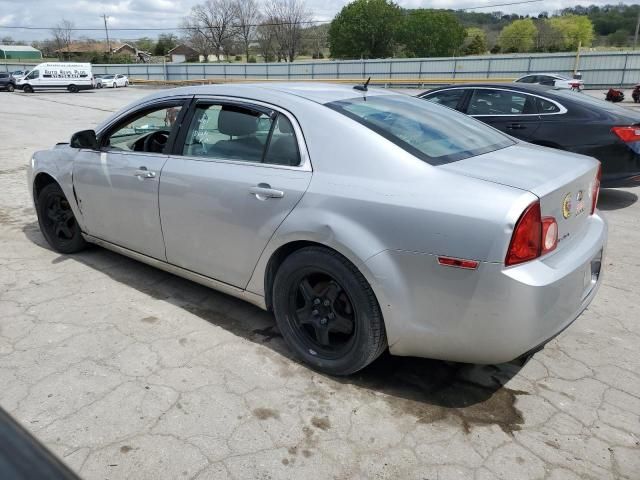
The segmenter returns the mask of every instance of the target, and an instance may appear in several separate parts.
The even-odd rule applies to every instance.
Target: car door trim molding
[[[496,87],[490,87],[474,86],[472,87],[453,87],[440,89],[432,93],[434,93],[451,90],[491,90],[506,91],[523,95],[527,95],[548,101],[556,105],[561,110],[557,112],[547,113],[523,114],[524,113],[516,114],[484,114],[472,115],[465,112],[461,112],[474,118],[481,117],[513,117],[517,116],[520,117],[549,116],[566,114],[569,110],[557,101],[544,96],[543,95],[506,88]],[[428,92],[419,98],[422,98],[428,100],[428,95],[432,92]]]
[[[173,152],[170,157],[205,162],[227,163],[237,165],[255,166],[267,168],[273,168],[287,170],[313,172],[311,160],[305,138],[302,130],[296,117],[290,112],[281,107],[264,102],[251,99],[245,99],[238,97],[218,95],[201,95],[195,97],[189,109],[191,111],[182,119],[184,126],[189,127],[186,123],[191,123],[193,110],[200,103],[219,103],[235,105],[246,108],[255,108],[260,111],[265,110],[273,111],[283,115],[290,121],[293,127],[296,140],[301,161],[300,165],[294,166],[237,160],[210,157],[188,156],[176,152],[177,144],[184,139],[184,135],[177,136]],[[183,122],[186,118],[189,122]],[[188,130],[184,130],[185,134]]]
[[[82,236],[88,242],[99,246],[170,273],[213,289],[220,292],[242,299],[264,310],[267,310],[264,296],[262,296],[197,273],[172,264],[146,255],[82,232]]]

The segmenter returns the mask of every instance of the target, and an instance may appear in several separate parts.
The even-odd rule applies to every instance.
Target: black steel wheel
[[[334,375],[347,375],[362,369],[380,355],[386,347],[386,339],[381,312],[374,294],[367,281],[352,263],[336,252],[322,247],[307,247],[295,252],[287,258],[279,268],[275,278],[273,290],[273,306],[277,322],[284,339],[293,351],[315,369]]]
[[[79,90],[78,86],[73,84],[68,86],[68,91],[72,93],[77,93]]]
[[[24,84],[23,91],[26,93],[33,93],[33,91],[34,91],[32,86],[28,84],[26,84],[25,86]]]
[[[86,244],[82,236],[81,231],[70,205],[63,192],[58,184],[52,183],[44,187],[38,196],[37,207],[38,220],[40,228],[47,241],[52,248],[61,253],[74,253],[84,248]]]

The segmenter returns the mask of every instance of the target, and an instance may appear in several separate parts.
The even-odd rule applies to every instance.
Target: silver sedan
[[[297,356],[318,370],[343,376],[362,369],[388,348],[392,354],[479,363],[505,362],[532,352],[571,324],[591,302],[599,286],[608,226],[595,208],[599,189],[600,165],[595,159],[523,143],[451,109],[400,94],[345,86],[282,84],[187,87],[158,92],[124,108],[93,130],[75,133],[70,142],[33,155],[28,179],[42,232],[53,249],[70,255],[91,242],[272,310],[284,339]]]

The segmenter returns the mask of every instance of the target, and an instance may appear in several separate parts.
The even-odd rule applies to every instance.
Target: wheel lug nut
[[[333,320],[335,318],[335,314],[332,312],[328,314],[328,318],[331,320]]]
[[[328,300],[324,300],[323,304],[324,306],[328,306],[330,305],[330,301]]]
[[[319,305],[321,302],[322,301],[318,298],[316,298],[315,300],[314,298],[313,304],[315,305]]]
[[[327,318],[323,318],[320,320],[320,324],[322,325],[326,325],[327,323]]]
[[[319,311],[315,309],[313,310],[311,311],[313,312],[311,312],[313,316],[317,316],[319,313]]]

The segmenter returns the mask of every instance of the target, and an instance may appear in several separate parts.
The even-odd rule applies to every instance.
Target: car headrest
[[[223,107],[218,116],[218,129],[220,133],[232,136],[239,136],[251,134],[257,132],[258,117],[250,114],[245,111],[238,111],[226,108]]]
[[[285,117],[281,114],[278,119],[278,128],[281,134],[293,134],[293,128],[290,121]]]

